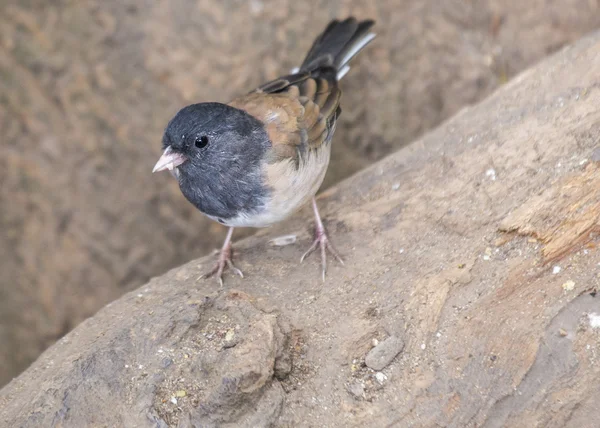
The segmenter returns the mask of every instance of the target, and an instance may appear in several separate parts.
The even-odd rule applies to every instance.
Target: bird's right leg
[[[243,278],[243,274],[241,270],[236,267],[233,263],[232,258],[233,253],[232,244],[232,237],[234,229],[233,227],[230,227],[221,250],[220,249],[218,260],[214,268],[209,272],[202,277],[208,278],[214,275],[219,282],[221,287],[223,287],[223,280],[222,278],[223,272],[226,266],[230,268],[233,272]]]

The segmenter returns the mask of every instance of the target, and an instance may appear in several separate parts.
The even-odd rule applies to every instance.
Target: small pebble
[[[562,337],[566,337],[568,335],[567,331],[561,328],[559,330],[559,335]]]
[[[553,274],[557,274],[561,271],[561,267],[557,265],[555,267],[554,265],[552,272]]]
[[[404,342],[398,336],[390,336],[369,351],[365,358],[365,364],[370,368],[377,371],[381,370],[390,364],[397,355],[401,352],[404,347]]]
[[[400,188],[400,184],[398,183],[394,183],[392,186],[392,190],[396,191],[397,190]]]
[[[181,398],[186,396],[187,395],[186,391],[182,390],[178,390],[177,392],[176,390],[175,397]]]
[[[164,358],[161,362],[161,367],[164,368],[162,369],[167,368],[172,365],[173,361],[171,358]]]
[[[360,399],[364,397],[364,395],[365,385],[360,382],[357,381],[352,383],[347,387],[348,392],[355,398]]]
[[[269,241],[270,245],[275,246],[285,246],[290,245],[295,243],[297,239],[297,235],[291,234],[289,235],[285,235],[274,238]]]
[[[236,346],[239,341],[239,340],[236,336],[235,331],[234,329],[230,329],[226,332],[223,344],[223,348],[227,349]]]
[[[483,259],[484,260],[490,260],[492,253],[492,249],[489,247],[487,247],[484,252]]]
[[[171,397],[170,402],[175,405],[177,405],[177,403],[178,403],[176,398],[175,397]]]

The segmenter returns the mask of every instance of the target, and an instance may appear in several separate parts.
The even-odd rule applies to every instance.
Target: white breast
[[[264,171],[266,178],[272,187],[271,197],[262,210],[252,215],[241,215],[227,220],[225,224],[232,227],[266,227],[279,222],[291,215],[309,201],[316,194],[322,183],[326,173],[330,158],[331,144],[323,144],[319,149],[310,151],[297,168],[293,160],[264,165]]]

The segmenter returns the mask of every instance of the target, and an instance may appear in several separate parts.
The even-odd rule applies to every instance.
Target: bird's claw
[[[315,231],[315,237],[313,242],[309,249],[303,254],[300,261],[301,263],[311,254],[316,250],[317,246],[320,246],[321,253],[322,273],[322,277],[323,283],[325,280],[325,276],[327,268],[327,256],[326,254],[328,250],[334,257],[337,260],[344,266],[344,262],[343,260],[329,239],[324,229],[317,227]]]
[[[241,270],[236,267],[233,263],[232,258],[232,250],[231,245],[223,248],[219,253],[219,257],[217,262],[214,268],[210,271],[201,277],[205,279],[215,276],[217,279],[221,287],[224,285],[222,277],[224,270],[226,266],[237,275],[243,278],[244,276]]]

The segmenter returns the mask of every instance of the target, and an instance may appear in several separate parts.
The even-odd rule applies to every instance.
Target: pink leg
[[[232,261],[232,254],[233,254],[231,241],[234,228],[230,226],[222,248],[219,254],[219,257],[216,265],[211,271],[204,275],[204,278],[208,278],[214,275],[216,276],[222,288],[223,286],[223,281],[222,276],[225,266],[229,267],[233,272],[243,278],[243,274],[242,271],[235,267]]]
[[[337,251],[328,238],[319,213],[315,198],[313,196],[312,203],[316,223],[315,226],[315,237],[312,245],[304,254],[301,259],[301,262],[319,246],[321,251],[322,271],[322,278],[325,282],[325,275],[327,266],[326,261],[326,254],[327,250],[343,265],[344,263]]]

